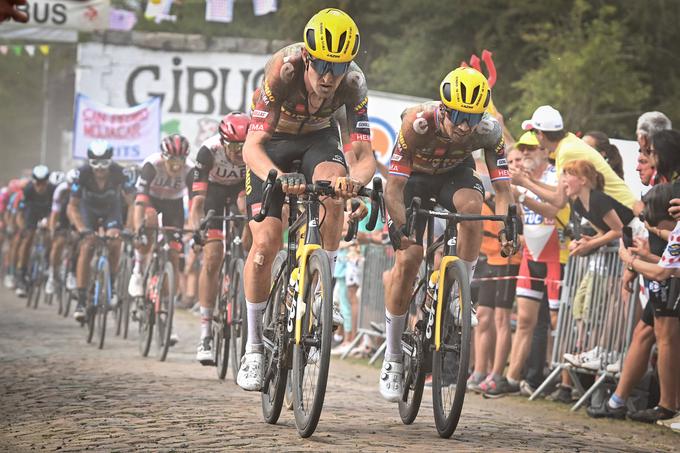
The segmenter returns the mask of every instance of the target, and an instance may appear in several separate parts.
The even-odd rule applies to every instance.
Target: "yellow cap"
[[[529,146],[540,146],[540,145],[533,131],[527,131],[520,137],[516,144],[518,146],[522,145]]]

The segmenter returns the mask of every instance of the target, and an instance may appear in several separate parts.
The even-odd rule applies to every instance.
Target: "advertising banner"
[[[7,23],[10,27],[25,28],[46,27],[67,30],[90,31],[107,29],[109,22],[109,14],[110,0],[28,0],[27,4],[16,6],[20,10],[26,12],[29,18],[28,23],[21,23],[11,20]]]
[[[79,93],[76,100],[74,128],[73,159],[86,159],[88,145],[95,140],[106,140],[114,146],[114,159],[128,161],[142,161],[149,155],[158,151],[160,144],[160,98],[156,97],[140,104],[129,108],[113,108],[97,102]]]

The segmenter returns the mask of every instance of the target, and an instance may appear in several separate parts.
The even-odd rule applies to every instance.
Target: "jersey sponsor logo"
[[[422,135],[428,132],[428,123],[426,119],[421,117],[418,117],[413,123],[413,129],[417,134]]]
[[[253,110],[252,115],[253,118],[265,118],[268,116],[269,112],[261,110]]]
[[[357,112],[358,112],[367,106],[368,98],[369,97],[364,97],[361,102],[354,107],[354,111]]]
[[[262,123],[260,123],[252,122],[249,128],[249,131],[264,131],[265,129],[265,125]]]
[[[673,243],[668,245],[666,249],[671,256],[674,257],[680,256],[680,243]]]
[[[393,153],[392,158],[391,156],[391,161],[397,162],[401,161],[402,157],[403,157],[402,155],[397,153]]]
[[[269,81],[265,80],[264,85],[264,92],[268,100],[272,102],[276,102],[276,99],[272,92],[268,82]]]
[[[497,160],[497,166],[507,166],[507,160],[504,158],[502,158]]]
[[[340,154],[336,154],[332,157],[331,161],[339,163],[344,165],[345,163],[345,161],[343,156],[340,152]]]
[[[358,121],[356,124],[356,129],[370,129],[370,122],[368,121]]]
[[[496,153],[500,156],[504,156],[505,154],[505,146],[504,141],[502,138],[498,143],[495,149]]]
[[[352,135],[351,133],[351,141],[358,141],[369,142],[371,141],[370,134],[353,133]]]
[[[398,141],[398,146],[403,150],[407,150],[408,148],[404,137],[402,132],[400,131],[399,133],[397,143]]]
[[[250,195],[252,191],[251,176],[250,168],[246,170],[245,183],[245,191],[247,195]],[[260,205],[258,203],[257,207],[258,213],[260,209]],[[255,205],[253,205],[251,209],[254,209]],[[255,213],[252,214],[255,215]]]

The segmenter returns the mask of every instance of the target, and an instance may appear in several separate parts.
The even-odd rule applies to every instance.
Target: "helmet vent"
[[[465,84],[464,83],[460,83],[460,87],[461,97],[463,102],[467,102],[467,88]],[[450,97],[449,98],[450,100]]]
[[[451,95],[451,84],[448,82],[443,85],[443,94],[445,99],[449,102],[453,101],[452,100]]]
[[[472,94],[472,98],[470,103],[475,103],[478,97],[480,89],[480,87],[478,84],[474,89]]]
[[[352,55],[356,55],[356,54],[358,51],[359,46],[360,38],[359,34],[356,34],[356,37],[353,49],[352,50]]]
[[[318,50],[316,45],[314,31],[311,27],[306,30],[306,37],[308,46],[314,51]]]
[[[340,35],[339,42],[337,50],[338,53],[341,52],[345,44],[347,37],[347,32],[345,31]]]
[[[325,32],[326,46],[331,52],[333,48],[332,41],[332,36],[331,32],[327,29],[324,30]]]

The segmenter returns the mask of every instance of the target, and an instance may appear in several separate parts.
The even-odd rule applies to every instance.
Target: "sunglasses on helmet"
[[[457,126],[465,121],[467,121],[469,127],[473,127],[477,125],[482,120],[483,113],[469,113],[463,112],[453,109],[447,109],[446,111],[447,115],[453,124]]]
[[[94,169],[106,169],[110,166],[112,162],[111,159],[89,159],[89,165]]]
[[[312,58],[311,56],[308,56],[307,60],[317,74],[323,77],[326,73],[331,72],[334,77],[338,77],[346,73],[349,68],[351,62],[338,63],[330,62],[324,60]]]

